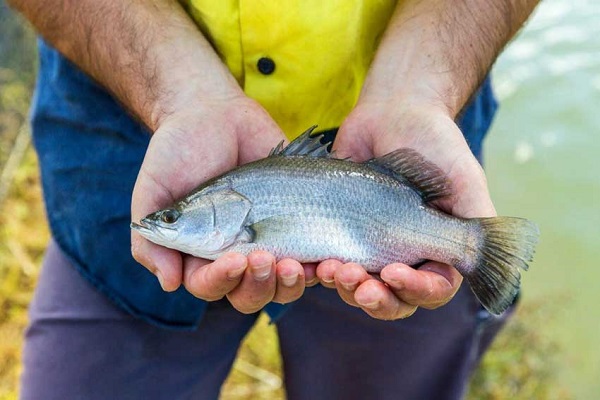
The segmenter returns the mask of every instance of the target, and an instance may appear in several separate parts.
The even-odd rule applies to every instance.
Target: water
[[[579,399],[600,398],[600,251],[600,59],[600,3],[596,0],[548,0],[542,3],[522,34],[508,47],[497,63],[493,75],[497,93],[502,105],[487,142],[486,167],[493,197],[500,214],[525,216],[539,223],[542,235],[535,261],[524,279],[524,301],[542,300],[556,310],[556,317],[540,328],[556,339],[563,349],[561,379]]]

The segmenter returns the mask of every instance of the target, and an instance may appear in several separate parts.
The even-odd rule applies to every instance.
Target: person
[[[276,260],[270,253],[228,254],[211,263],[158,246],[129,231],[129,224],[181,197],[205,180],[267,154],[281,139],[294,137],[314,123],[336,137],[333,147],[339,156],[361,161],[404,146],[415,149],[446,172],[453,185],[453,195],[436,204],[456,217],[495,216],[480,161],[482,140],[496,108],[487,74],[497,55],[531,13],[537,1],[349,1],[211,2],[203,0],[110,2],[105,0],[57,1],[10,0],[40,32],[40,67],[32,113],[32,125],[52,237],[31,308],[26,340],[21,393],[22,399],[104,398],[216,398],[233,361],[240,342],[264,308],[278,325],[288,398],[361,398],[454,399],[463,396],[470,372],[506,316],[494,318],[481,309],[454,267],[430,261],[417,269],[401,264],[389,264],[376,280],[359,265],[328,260],[316,265],[303,265],[292,259]]]

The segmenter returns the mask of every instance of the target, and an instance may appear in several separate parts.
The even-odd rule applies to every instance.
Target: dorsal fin
[[[431,162],[426,160],[422,155],[413,149],[403,148],[391,152],[381,157],[371,159],[366,161],[366,165],[406,182],[412,186],[418,191],[425,202],[430,202],[443,197],[446,197],[452,194],[451,185],[445,174],[441,169]]]
[[[317,133],[313,135],[312,134],[317,125],[311,127],[285,147],[283,147],[283,141],[279,143],[276,147],[271,150],[269,156],[298,156],[298,155],[314,157],[329,157],[332,155],[327,151],[327,147],[331,144],[331,141],[326,141],[322,144],[323,133]]]

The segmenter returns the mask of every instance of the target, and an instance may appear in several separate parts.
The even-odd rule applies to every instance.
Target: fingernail
[[[227,277],[230,279],[236,279],[243,275],[246,269],[246,265],[243,265],[243,266],[237,269],[234,269],[227,272]]]
[[[321,277],[321,281],[325,283],[333,283],[334,281],[335,280],[331,277]]]
[[[155,272],[155,276],[156,276],[163,291],[165,291],[164,283],[164,279],[160,270],[156,270]]]
[[[309,286],[317,283],[318,282],[318,278],[316,277],[314,277],[309,280],[305,281],[305,286]]]
[[[252,269],[252,273],[256,281],[263,281],[268,279],[271,273],[271,267],[272,267],[271,263],[267,263],[257,266],[253,266]]]
[[[283,285],[287,287],[292,287],[297,283],[298,279],[298,275],[297,273],[291,276],[281,276],[281,280]]]
[[[355,283],[341,283],[341,285],[345,290],[350,291],[354,291],[356,288],[357,284]]]

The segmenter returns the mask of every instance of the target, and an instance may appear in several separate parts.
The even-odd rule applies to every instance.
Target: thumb
[[[131,230],[131,250],[133,258],[156,276],[160,283],[163,290],[170,291],[176,290],[180,285],[182,281],[182,261],[181,254],[177,251],[160,246],[149,241],[140,235],[137,231]],[[144,173],[140,172],[133,191],[131,212],[133,221],[137,222],[151,212],[165,206],[164,201],[161,197],[156,195],[156,184]]]
[[[257,103],[252,103],[244,110],[242,119],[238,125],[239,126],[237,134],[238,140],[238,158],[239,164],[244,164],[267,156],[273,148],[277,146],[282,141],[286,141],[286,137],[281,129],[268,113]]]
[[[479,163],[470,152],[465,151],[463,155],[456,160],[447,174],[447,178],[451,186],[452,194],[450,197],[441,199],[436,203],[443,209],[448,211],[453,215],[465,218],[488,217],[496,216],[497,214],[490,195],[485,174],[483,169]]]
[[[342,124],[339,129],[332,147],[332,150],[336,152],[337,157],[342,158],[349,158],[357,162],[364,161],[373,157],[373,150],[372,145],[371,132],[366,123],[360,118],[351,113]]]

